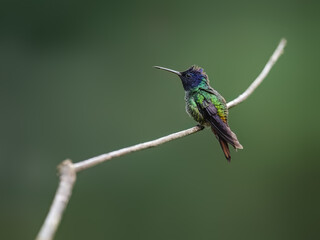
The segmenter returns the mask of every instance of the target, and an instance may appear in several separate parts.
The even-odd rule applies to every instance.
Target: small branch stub
[[[64,211],[66,207],[71,196],[73,187],[76,180],[76,173],[73,166],[71,160],[64,160],[58,167],[60,178],[60,182],[52,204],[46,219],[36,239],[37,240],[49,240],[53,239],[53,237],[60,222]]]

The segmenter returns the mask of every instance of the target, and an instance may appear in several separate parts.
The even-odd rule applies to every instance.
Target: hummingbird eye
[[[191,74],[189,73],[187,73],[186,76],[187,78],[191,78]]]

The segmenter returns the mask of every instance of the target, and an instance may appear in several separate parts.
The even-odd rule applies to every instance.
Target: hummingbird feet
[[[202,130],[205,128],[203,125],[199,124],[195,125],[198,127]]]

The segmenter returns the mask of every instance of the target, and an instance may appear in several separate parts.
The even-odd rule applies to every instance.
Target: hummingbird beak
[[[170,69],[158,66],[154,66],[154,68],[155,68],[167,71],[175,74],[179,76],[181,76],[181,73],[178,71],[177,71]]]

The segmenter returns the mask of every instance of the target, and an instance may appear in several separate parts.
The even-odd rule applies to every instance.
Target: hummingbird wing
[[[214,104],[210,101],[206,99],[204,99],[201,104],[199,102],[198,104],[198,108],[200,112],[204,117],[210,124],[214,132],[221,138],[225,141],[232,145],[233,147],[237,149],[242,149],[243,147],[242,146],[237,139],[236,135],[233,133],[226,122],[224,122],[218,114],[218,111]]]

